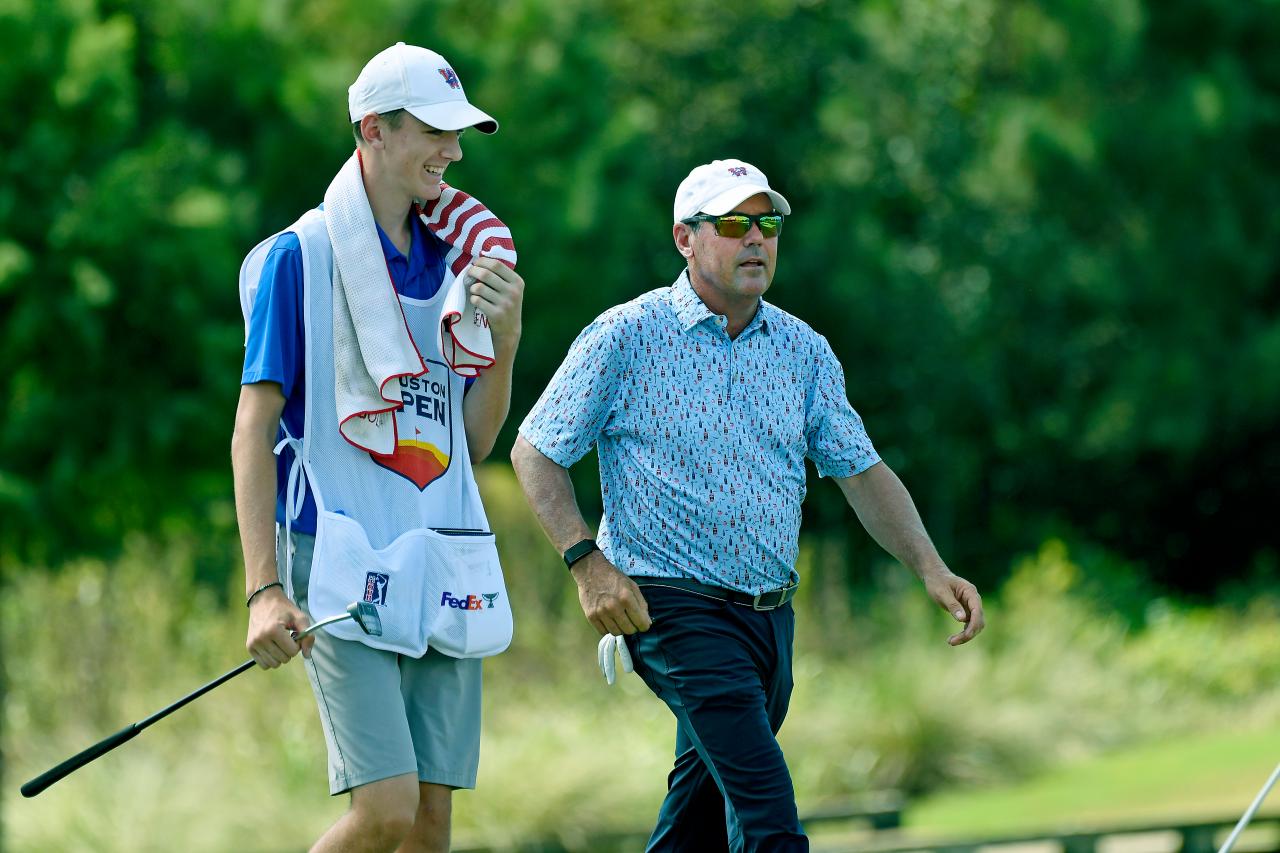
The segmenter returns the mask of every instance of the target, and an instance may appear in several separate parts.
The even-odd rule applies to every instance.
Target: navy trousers
[[[808,842],[799,823],[791,778],[775,736],[785,717],[793,685],[791,661],[795,614],[790,604],[767,612],[670,588],[645,586],[643,590],[653,622],[651,629],[626,638],[638,674],[677,717],[676,760],[648,851],[743,851],[808,851]]]

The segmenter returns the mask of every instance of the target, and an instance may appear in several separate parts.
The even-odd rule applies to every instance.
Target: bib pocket
[[[365,635],[352,621],[341,621],[325,628],[332,636],[419,658],[429,647],[458,658],[482,657],[503,652],[511,642],[513,622],[493,534],[487,531],[450,528],[413,530],[402,535],[384,549],[373,549],[360,523],[344,515],[326,511],[319,514],[309,594],[310,612],[319,618],[343,611],[352,601],[365,601],[377,606],[384,634],[377,638]]]

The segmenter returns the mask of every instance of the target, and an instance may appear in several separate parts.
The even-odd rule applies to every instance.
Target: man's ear
[[[673,238],[678,251],[681,255],[687,259],[691,258],[694,254],[691,241],[693,235],[693,231],[691,227],[684,223],[675,223],[673,226]]]
[[[384,128],[378,115],[374,113],[369,113],[362,118],[359,124],[361,135],[366,144],[375,148],[385,147],[385,141],[383,136]]]

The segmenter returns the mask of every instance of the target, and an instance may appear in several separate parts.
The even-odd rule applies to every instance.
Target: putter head
[[[353,620],[367,635],[377,637],[382,636],[382,628],[380,619],[375,604],[358,601],[348,605],[347,611]]]

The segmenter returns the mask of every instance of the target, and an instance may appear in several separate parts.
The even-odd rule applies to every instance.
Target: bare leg
[[[420,782],[417,814],[410,833],[398,849],[398,853],[449,853],[451,838],[451,803],[452,788],[437,784]]]
[[[351,808],[311,847],[311,853],[389,853],[405,840],[414,826],[419,804],[419,792],[416,774],[404,774],[353,788],[351,792]]]

